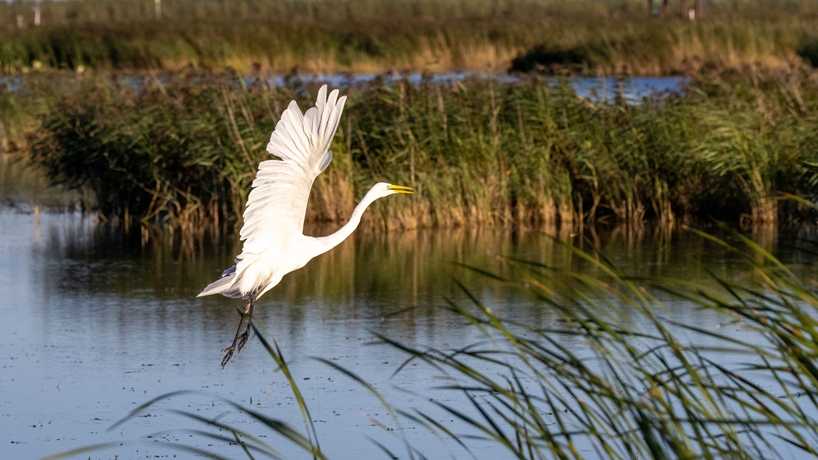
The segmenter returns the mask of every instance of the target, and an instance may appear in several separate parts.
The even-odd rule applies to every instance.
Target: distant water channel
[[[646,77],[639,76],[619,77],[600,77],[575,76],[566,78],[554,77],[540,78],[545,84],[558,85],[564,82],[571,86],[578,96],[594,100],[610,102],[620,97],[629,102],[637,102],[647,97],[658,97],[682,93],[688,81],[688,77],[678,76],[668,76]],[[453,72],[434,74],[424,74],[415,72],[407,74],[396,73],[383,75],[365,74],[303,74],[290,76],[280,75],[264,79],[268,83],[279,86],[295,83],[326,83],[332,86],[342,87],[367,84],[379,81],[390,84],[404,81],[416,85],[426,82],[434,84],[448,84],[473,79],[495,81],[499,83],[514,84],[529,80],[533,77],[520,74],[504,74],[469,72]],[[246,78],[245,81],[252,82],[255,78]]]
[[[219,298],[195,299],[196,292],[229,263],[236,246],[186,256],[170,246],[138,247],[102,230],[92,219],[75,213],[41,213],[7,209],[0,211],[0,458],[33,458],[95,442],[131,440],[172,429],[192,426],[191,422],[157,408],[112,431],[105,430],[134,407],[155,396],[175,390],[197,390],[231,399],[302,428],[297,406],[283,378],[256,340],[225,369],[220,368],[221,349],[230,341],[237,317],[230,300]],[[464,451],[407,422],[397,428],[377,401],[359,386],[309,357],[323,357],[354,371],[380,389],[400,408],[423,406],[425,397],[452,398],[435,390],[437,372],[418,364],[392,375],[405,356],[391,348],[370,345],[373,331],[416,347],[432,346],[454,350],[482,337],[472,328],[438,308],[446,298],[466,302],[451,277],[459,278],[500,315],[544,327],[557,323],[555,315],[522,293],[495,284],[452,264],[459,261],[493,270],[505,270],[500,256],[516,256],[585,272],[594,270],[550,237],[538,232],[487,231],[474,233],[441,230],[379,234],[366,231],[289,277],[262,300],[255,320],[268,338],[277,340],[307,398],[324,451],[339,459],[383,458],[383,453],[366,438],[372,437],[400,452],[400,444],[393,436],[398,432],[433,458],[470,458]],[[616,230],[598,234],[596,246],[626,272],[634,275],[682,277],[689,281],[708,280],[708,272],[739,279],[752,276],[739,259],[690,234],[642,234]],[[226,413],[223,420],[264,437],[265,429],[239,416],[207,396],[190,396],[163,405],[211,417]],[[121,446],[90,458],[172,458],[174,453],[160,449],[150,440],[189,441],[187,433],[155,434],[146,442]],[[755,240],[798,268],[811,271],[817,256],[793,248],[793,237],[761,232]],[[665,315],[700,326],[719,325],[724,319],[681,302],[670,302]],[[306,458],[303,454],[268,432],[266,441],[278,446],[284,458]],[[238,448],[202,440],[200,446],[234,458],[242,455]],[[492,445],[478,451],[478,458],[505,458],[505,453]],[[563,234],[554,236],[580,243],[580,237]],[[451,424],[452,431],[467,432],[467,427]],[[723,332],[738,335],[746,333],[724,327]],[[418,307],[395,316],[390,314],[410,307]],[[603,308],[613,308],[602,298]]]
[[[303,74],[243,77],[243,83],[250,84],[261,82],[274,86],[324,83],[336,87],[345,87],[377,83],[393,84],[404,81],[416,85],[424,83],[437,84],[449,84],[469,80],[490,80],[506,84],[515,84],[536,78],[545,84],[552,85],[569,84],[578,96],[597,101],[611,102],[619,98],[633,104],[647,98],[660,97],[683,93],[688,82],[688,78],[683,76],[666,76],[646,77],[642,76],[624,77],[592,77],[586,76],[560,77],[533,77],[517,74],[469,72],[452,72],[432,74],[414,73],[366,74]],[[155,76],[116,74],[117,81],[124,85],[140,89],[148,79],[157,78],[161,81],[170,78],[169,76]],[[25,88],[26,77],[0,75],[0,90],[19,91]]]

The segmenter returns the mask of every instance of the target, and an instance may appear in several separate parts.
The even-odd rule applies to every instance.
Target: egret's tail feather
[[[211,283],[200,292],[197,297],[207,296],[217,294],[222,294],[232,298],[231,293],[235,278],[234,274],[229,276],[225,276]]]

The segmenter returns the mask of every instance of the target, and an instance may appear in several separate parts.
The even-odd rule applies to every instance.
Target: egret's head
[[[394,194],[413,194],[414,190],[410,187],[392,184],[384,182],[381,182],[374,185],[370,191],[372,193],[378,198],[380,198]]]

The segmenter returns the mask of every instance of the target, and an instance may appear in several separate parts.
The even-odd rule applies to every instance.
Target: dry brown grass
[[[559,62],[539,62],[546,70],[571,71],[598,74],[638,74],[651,75],[698,71],[712,67],[739,69],[790,69],[800,66],[799,50],[805,41],[814,40],[818,18],[815,0],[783,5],[775,1],[718,3],[711,6],[706,17],[695,22],[680,19],[676,13],[660,18],[647,16],[641,0],[615,2],[535,0],[453,0],[393,2],[389,0],[343,1],[316,0],[307,9],[298,2],[233,0],[167,1],[161,18],[139,1],[78,0],[44,2],[44,25],[16,29],[16,14],[30,14],[29,9],[16,4],[0,4],[0,69],[15,72],[36,68],[165,69],[176,70],[190,66],[213,68],[230,67],[243,73],[259,70],[281,73],[293,71],[382,73],[393,69],[438,72],[456,70],[505,71],[515,58],[538,46],[552,52],[569,53],[579,60],[566,66]]]

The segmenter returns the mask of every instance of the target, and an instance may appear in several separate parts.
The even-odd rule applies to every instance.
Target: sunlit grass
[[[791,2],[763,1],[711,2],[704,17],[692,23],[675,3],[664,17],[649,16],[643,0],[613,2],[536,0],[418,0],[312,1],[306,5],[298,1],[192,0],[137,1],[79,0],[70,2],[52,1],[42,2],[41,26],[34,26],[32,6],[26,3],[0,4],[0,71],[13,72],[46,68],[69,69],[180,69],[190,65],[206,68],[231,67],[245,73],[260,69],[284,73],[296,69],[313,72],[381,72],[393,69],[431,71],[462,69],[505,71],[516,57],[523,57],[527,67],[547,70],[652,75],[720,68],[790,69],[801,65],[805,44],[814,39],[816,2],[812,1]],[[542,56],[574,58],[526,61],[537,48],[546,51]]]
[[[798,202],[779,203],[783,193],[811,197],[818,178],[814,125],[818,106],[818,89],[807,76],[795,75],[785,79],[767,76],[755,79],[711,77],[693,82],[685,95],[631,104],[622,99],[598,104],[576,96],[569,87],[533,79],[510,85],[480,79],[451,84],[373,84],[349,88],[350,100],[333,147],[334,163],[314,186],[307,220],[339,223],[347,218],[358,196],[374,182],[382,180],[411,185],[419,191],[414,198],[372,208],[364,225],[395,228],[513,225],[541,228],[617,222],[639,227],[653,220],[669,227],[713,218],[751,224],[810,221],[815,213]],[[81,89],[53,101],[30,138],[32,158],[55,184],[92,191],[103,216],[196,238],[210,231],[228,235],[235,229],[257,164],[268,154],[263,150],[278,114],[292,97],[304,107],[311,103],[312,87],[299,85],[280,87],[197,75],[150,81],[137,90],[94,79],[82,80]]]

